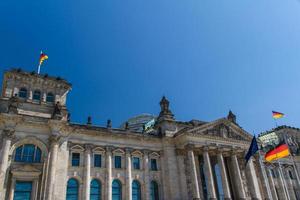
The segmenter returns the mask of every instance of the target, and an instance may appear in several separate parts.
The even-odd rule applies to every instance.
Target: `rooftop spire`
[[[158,119],[161,120],[174,120],[174,116],[170,109],[169,108],[169,102],[165,96],[163,96],[160,102],[161,111],[160,112]]]

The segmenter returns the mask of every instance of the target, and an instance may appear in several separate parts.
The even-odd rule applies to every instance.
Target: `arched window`
[[[39,90],[35,90],[33,94],[33,100],[36,101],[40,101],[41,97],[41,92]]]
[[[94,179],[91,181],[90,188],[90,200],[101,200],[101,184],[98,180]]]
[[[132,200],[141,200],[141,187],[139,182],[135,180],[132,182]]]
[[[122,187],[120,181],[116,180],[115,179],[112,183],[112,200],[121,200],[122,198]]]
[[[46,102],[51,103],[55,102],[54,101],[54,97],[53,93],[49,92],[47,95],[46,100]]]
[[[76,179],[72,178],[70,180],[69,178],[67,185],[67,189],[66,200],[78,200],[78,181]]]
[[[159,200],[159,196],[158,185],[156,181],[151,181],[150,188],[150,200]]]
[[[19,146],[15,151],[15,161],[18,162],[33,163],[37,163],[41,162],[41,152],[40,148],[32,144],[24,144],[26,145]]]
[[[19,97],[22,98],[27,98],[27,89],[25,88],[21,88],[19,91]]]

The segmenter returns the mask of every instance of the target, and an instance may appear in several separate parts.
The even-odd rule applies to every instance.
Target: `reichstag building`
[[[300,140],[300,130],[292,127],[282,126],[270,131],[274,131],[281,135],[289,135],[289,141],[295,147],[292,158],[283,159],[281,168],[275,163],[265,163],[258,153],[246,165],[244,158],[253,136],[242,129],[237,122],[236,117],[231,111],[222,118],[209,122],[194,120],[185,122],[176,120],[169,105],[169,101],[164,97],[159,101],[160,112],[155,115],[142,115],[131,118],[117,128],[113,127],[109,119],[105,127],[94,126],[90,117],[85,124],[72,123],[66,104],[68,94],[72,85],[62,78],[21,71],[21,69],[12,69],[4,73],[2,87],[0,110],[0,200],[179,200],[230,199],[235,200],[254,199],[295,200],[300,198],[298,145]],[[269,134],[261,133],[262,138]]]

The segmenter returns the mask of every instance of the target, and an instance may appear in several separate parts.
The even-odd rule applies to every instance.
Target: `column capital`
[[[186,154],[186,150],[184,149],[176,149],[176,154],[181,156]]]
[[[15,136],[15,130],[13,129],[5,129],[4,128],[3,133],[4,138],[9,139],[13,139]]]
[[[141,152],[143,152],[144,156],[149,156],[149,155],[151,151],[147,149],[145,149]]]
[[[51,135],[48,140],[49,140],[49,142],[51,146],[55,144],[58,144],[60,140],[62,137],[58,135]]]
[[[85,144],[85,151],[91,151],[93,149],[94,145],[92,144]]]
[[[106,153],[112,153],[112,152],[114,148],[113,146],[106,146],[105,149],[106,149]]]
[[[132,151],[133,153],[133,148],[131,148],[127,147],[126,149],[125,147],[125,153],[127,154],[131,154]]]
[[[189,151],[191,151],[195,149],[195,145],[193,144],[187,144],[186,146],[185,144],[185,149]]]

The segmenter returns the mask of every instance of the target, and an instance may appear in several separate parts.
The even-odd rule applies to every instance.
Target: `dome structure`
[[[128,123],[128,129],[135,132],[143,132],[144,126],[145,128],[145,130],[149,129],[154,126],[155,120],[156,120],[156,116],[149,114],[141,114],[134,117],[130,118],[119,127],[123,129],[126,128],[126,123]]]

